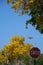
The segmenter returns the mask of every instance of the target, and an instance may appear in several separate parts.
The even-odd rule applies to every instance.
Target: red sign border
[[[34,47],[30,50],[30,54],[32,58],[38,58],[40,55],[40,49],[38,47]],[[35,51],[39,53],[33,54],[33,53]],[[31,52],[32,50],[32,54]]]

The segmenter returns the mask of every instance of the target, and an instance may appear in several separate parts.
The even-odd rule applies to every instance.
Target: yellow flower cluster
[[[29,52],[32,47],[32,44],[25,44],[23,41],[24,38],[19,36],[16,36],[11,38],[11,41],[14,41],[14,42],[12,42],[4,46],[3,50],[5,52],[5,58],[7,58],[8,59],[9,58],[10,60],[13,60],[14,58],[23,59],[26,54],[29,54]],[[3,56],[0,55],[0,59],[3,59]],[[16,37],[17,39],[16,41],[14,41]],[[19,40],[21,40],[22,42],[20,43],[20,41]],[[18,40],[18,39],[20,39]],[[22,57],[23,56],[23,58]],[[17,40],[18,40],[18,41]],[[2,58],[1,58],[2,57]]]
[[[8,2],[13,2],[13,5],[12,3],[12,7],[15,9],[18,9],[19,7],[20,5],[21,7],[21,3],[23,7],[23,2],[24,2],[26,1],[20,0],[14,1],[14,3],[13,0],[7,0]],[[28,0],[25,2],[33,3],[35,0]],[[28,8],[30,7],[25,7]]]
[[[7,58],[7,56],[4,56],[2,53],[2,51],[0,51],[0,63],[2,63],[6,62]]]
[[[29,3],[32,3],[36,0],[29,0]]]
[[[14,59],[13,58],[18,56],[18,55],[22,56],[23,55],[24,57],[25,54],[29,54],[29,52],[32,47],[32,45],[28,45],[30,44],[26,45],[28,44],[24,45],[17,43],[11,43],[13,44],[9,44],[6,46],[5,47],[4,51],[7,51],[6,56],[10,58],[10,59]]]
[[[0,64],[2,62],[4,58],[2,54],[0,52]]]
[[[8,3],[13,1],[11,0],[7,0]]]
[[[24,37],[21,36],[21,37],[17,35],[14,36],[9,40],[14,43],[15,42],[17,42],[20,41],[18,42],[22,41],[23,42],[24,41]]]
[[[16,9],[15,10],[19,8],[20,2],[21,1],[17,1],[12,4],[12,8]]]

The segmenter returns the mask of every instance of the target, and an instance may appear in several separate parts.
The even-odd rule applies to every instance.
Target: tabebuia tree
[[[42,34],[43,32],[43,0],[7,0],[8,3],[12,3],[12,7],[15,11],[16,12],[20,12],[21,10],[22,15],[25,14],[31,15],[31,19],[27,20],[26,23],[26,29],[27,27],[27,26],[29,23],[33,25],[33,27],[34,25],[36,29],[38,29]]]
[[[28,44],[23,41],[25,40],[24,37],[16,35],[17,36],[13,36],[10,40],[10,43],[4,46],[0,52],[0,64],[2,65],[6,64],[5,65],[7,64],[12,65],[16,64],[14,63],[19,60],[20,61],[22,61],[19,63],[24,63],[25,65],[29,65],[30,53],[30,49],[34,46],[32,44]],[[25,63],[25,61],[26,61],[26,62]]]

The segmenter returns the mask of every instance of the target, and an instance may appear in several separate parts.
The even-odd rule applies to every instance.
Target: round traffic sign
[[[32,58],[38,58],[40,54],[40,49],[36,47],[34,47],[30,50],[30,54]]]

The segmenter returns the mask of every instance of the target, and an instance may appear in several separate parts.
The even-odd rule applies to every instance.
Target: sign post
[[[34,57],[34,65],[36,65],[36,59]]]
[[[37,59],[40,55],[40,49],[36,47],[34,47],[30,50],[30,54],[33,59],[34,57],[34,65],[36,65],[36,57]]]

